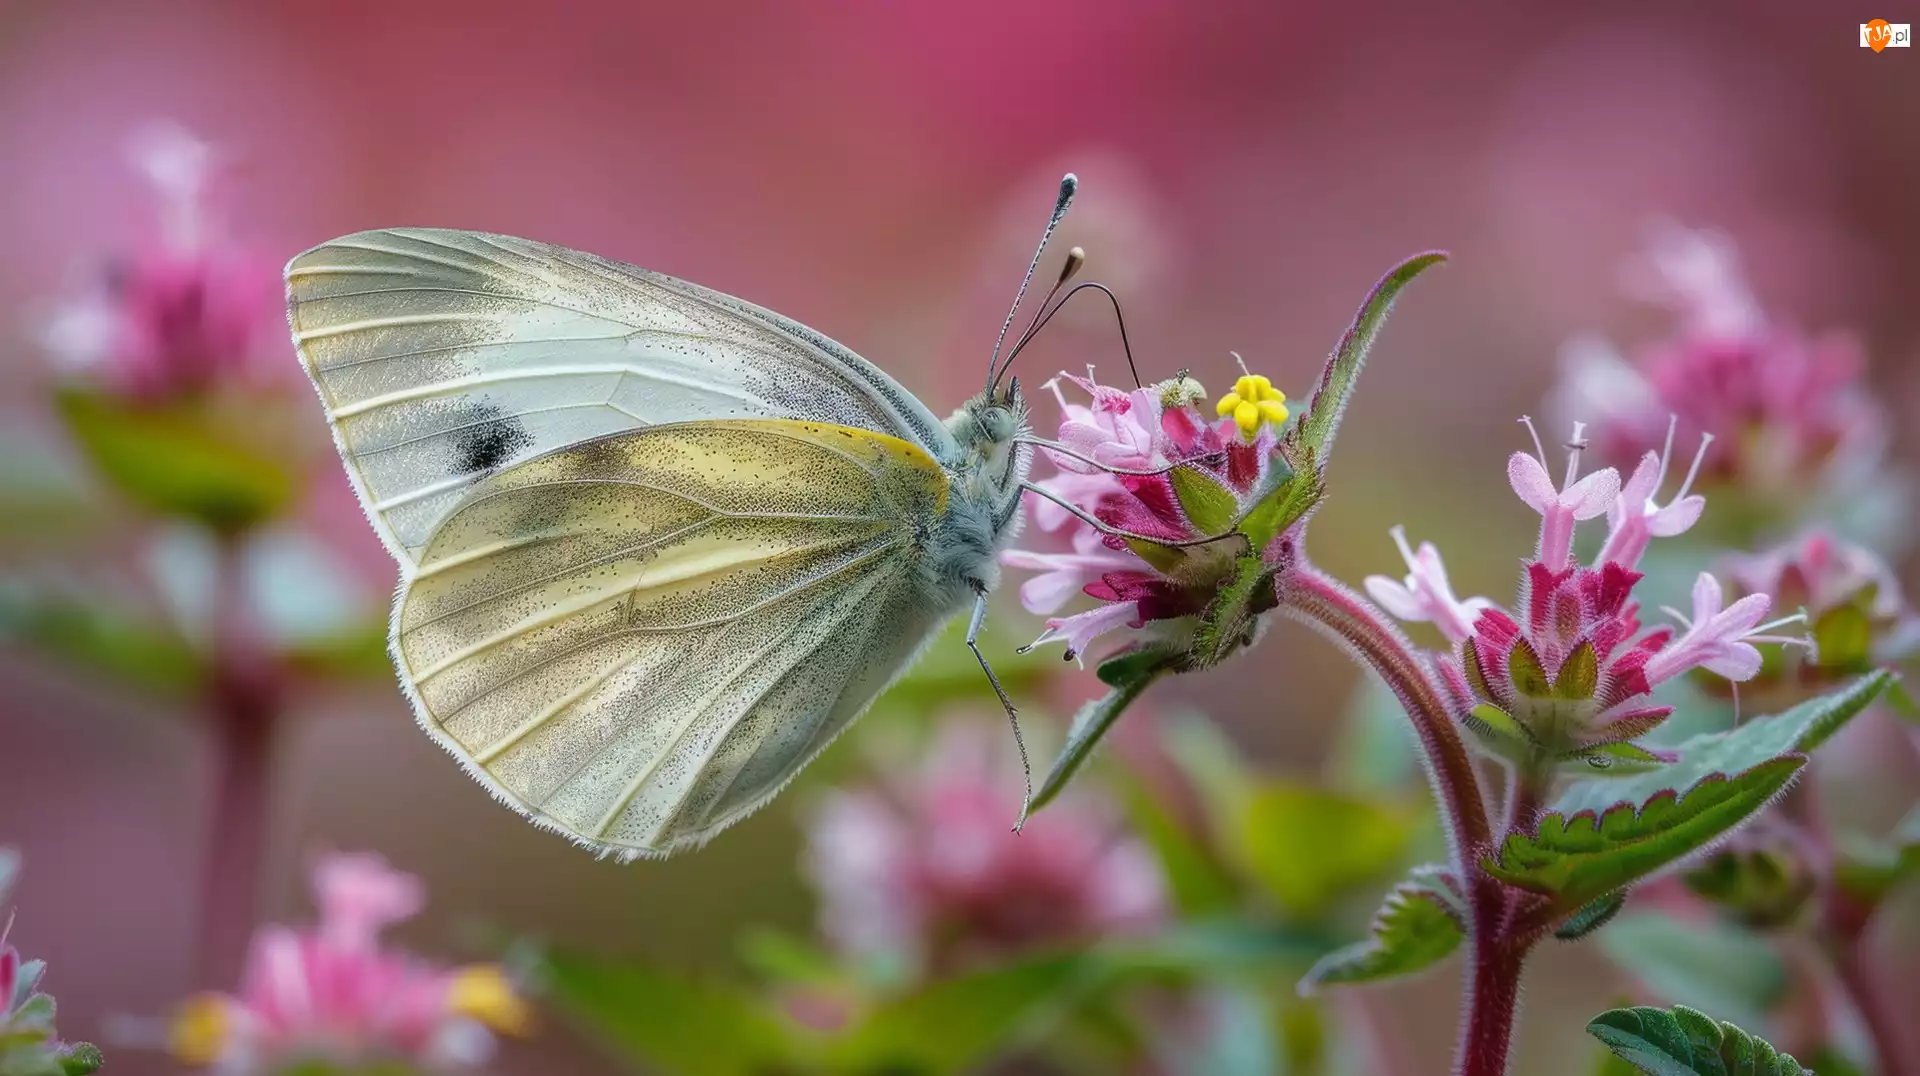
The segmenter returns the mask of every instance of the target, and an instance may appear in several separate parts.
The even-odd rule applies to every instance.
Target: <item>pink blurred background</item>
[[[228,203],[235,230],[275,261],[332,236],[372,226],[426,224],[521,234],[645,265],[750,298],[820,328],[881,364],[943,411],[972,390],[1061,171],[1077,170],[1084,192],[1062,233],[1120,293],[1145,377],[1187,368],[1212,388],[1230,380],[1230,347],[1298,395],[1373,278],[1404,253],[1444,246],[1455,258],[1400,305],[1351,417],[1315,548],[1326,567],[1350,578],[1395,566],[1385,527],[1403,521],[1447,549],[1463,593],[1500,592],[1529,535],[1525,509],[1505,496],[1501,462],[1555,377],[1557,346],[1576,331],[1643,339],[1664,321],[1621,295],[1618,270],[1654,217],[1723,229],[1740,242],[1760,297],[1783,318],[1860,331],[1908,461],[1920,446],[1920,319],[1909,299],[1920,287],[1920,149],[1907,108],[1920,104],[1920,54],[1860,49],[1855,15],[1802,4],[1477,5],[1470,15],[1397,1],[1362,9],[1292,4],[1063,3],[658,5],[6,3],[0,16],[0,428],[51,428],[36,399],[48,376],[28,320],[151,212],[124,156],[128,134],[154,119],[175,119],[222,147],[239,166]],[[264,916],[305,917],[302,863],[317,847],[375,848],[427,879],[436,912],[402,934],[423,950],[459,951],[462,922],[492,923],[607,952],[719,966],[745,923],[808,924],[808,897],[792,872],[802,788],[702,852],[668,863],[600,863],[500,810],[414,729],[397,692],[379,687],[314,702],[281,749]],[[9,652],[0,656],[0,838],[28,855],[14,941],[52,963],[66,1033],[97,1038],[112,1013],[160,1013],[187,987],[193,874],[207,778],[198,734],[126,694]],[[1225,719],[1250,750],[1279,770],[1311,770],[1359,673],[1305,632],[1285,626],[1259,657],[1280,710],[1243,688],[1244,666],[1165,689]],[[1560,950],[1533,971],[1518,1072],[1562,1071],[1590,1054],[1579,1027],[1618,989],[1594,953]],[[1030,381],[1092,361],[1117,381],[1121,362],[1110,320],[1091,302],[1074,308],[1020,360]],[[341,481],[328,484],[309,511],[378,605],[392,572]],[[1405,1033],[1444,1057],[1457,983],[1450,974],[1385,992]],[[512,1071],[604,1071],[593,1050],[551,1027]],[[1008,600],[987,638],[1002,651],[1033,636],[1035,625]],[[161,1059],[121,1051],[111,1072],[165,1071]]]

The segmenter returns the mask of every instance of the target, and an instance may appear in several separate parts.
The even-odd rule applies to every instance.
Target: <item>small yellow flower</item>
[[[510,981],[499,965],[483,964],[464,967],[455,972],[449,990],[447,1003],[450,1011],[476,1020],[499,1033],[518,1036],[525,1035],[531,1028],[531,1012],[525,1001],[516,994]]]
[[[199,1068],[211,1066],[225,1054],[232,1034],[232,1020],[229,1009],[230,1000],[221,995],[209,993],[193,996],[178,1008],[169,1026],[169,1050],[183,1065]]]
[[[1243,434],[1250,439],[1257,434],[1262,424],[1271,423],[1277,426],[1285,423],[1289,416],[1284,393],[1274,388],[1268,378],[1259,375],[1243,374],[1236,382],[1233,389],[1218,402],[1216,410],[1221,417],[1231,416]]]

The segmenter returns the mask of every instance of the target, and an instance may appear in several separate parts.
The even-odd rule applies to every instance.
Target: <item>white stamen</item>
[[[1714,438],[1712,434],[1703,432],[1700,444],[1682,486],[1670,503],[1676,503],[1686,497],[1701,467],[1708,447]]]
[[[1403,525],[1394,525],[1389,532],[1396,544],[1405,562],[1411,571],[1416,564],[1413,552],[1405,536],[1405,529]]]
[[[1654,490],[1655,495],[1665,486],[1677,425],[1677,414],[1670,413],[1668,429],[1665,438],[1663,449],[1660,456],[1658,476]]]
[[[1569,451],[1567,470],[1563,485],[1563,489],[1572,487],[1578,476],[1578,469],[1581,453],[1586,446],[1582,436],[1584,429],[1584,423],[1575,422],[1571,439],[1566,446]]]
[[[1755,633],[1768,632],[1787,625],[1797,623],[1804,624],[1808,622],[1808,618],[1804,609],[1795,613],[1758,626],[1751,630]]]
[[[1524,415],[1517,421],[1526,426],[1532,438],[1536,451],[1536,455],[1542,465],[1543,471],[1550,468],[1542,443],[1530,416]]]
[[[1059,386],[1059,378],[1055,377],[1045,382],[1042,387],[1051,390],[1055,397],[1063,413],[1067,405],[1062,392]]]
[[[1236,351],[1230,351],[1229,353],[1235,360],[1241,370],[1243,375],[1251,376],[1249,370],[1240,354]]]

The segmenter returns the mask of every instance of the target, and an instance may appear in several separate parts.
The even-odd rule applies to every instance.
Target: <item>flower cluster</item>
[[[1171,548],[1218,535],[1195,517],[1201,504],[1241,507],[1266,486],[1279,458],[1279,430],[1289,417],[1284,397],[1264,376],[1244,375],[1216,405],[1217,419],[1209,420],[1197,407],[1207,396],[1200,383],[1184,375],[1129,392],[1096,383],[1090,369],[1086,378],[1065,374],[1047,384],[1058,400],[1062,417],[1056,444],[1044,451],[1060,472],[1038,483],[1047,497],[1033,501],[1033,518],[1042,532],[1068,531],[1066,551],[1012,550],[1002,556],[1006,566],[1039,572],[1019,588],[1026,609],[1050,617],[1036,645],[1064,640],[1069,658],[1081,657],[1094,639],[1110,631],[1178,623],[1201,613],[1223,580],[1170,571],[1142,557],[1143,542]],[[1052,616],[1082,592],[1102,604],[1069,616]],[[1070,402],[1061,390],[1062,379],[1088,395],[1089,403]]]
[[[808,830],[807,872],[820,895],[824,930],[846,954],[866,959],[895,960],[926,972],[946,973],[979,960],[1153,926],[1165,913],[1164,883],[1149,850],[1121,830],[1115,813],[1087,795],[1070,795],[1027,824],[1016,840],[1008,832],[1007,804],[1020,796],[1018,772],[1001,738],[981,724],[953,724],[940,731],[922,758],[870,790],[833,792],[815,811]]]
[[[1675,310],[1681,320],[1673,337],[1643,349],[1629,361],[1604,342],[1586,337],[1568,345],[1558,407],[1591,420],[1593,445],[1604,461],[1624,466],[1661,445],[1673,415],[1684,437],[1714,431],[1721,437],[1703,456],[1702,483],[1737,494],[1737,507],[1767,517],[1800,511],[1815,492],[1856,485],[1883,460],[1888,436],[1887,416],[1862,385],[1863,360],[1856,342],[1842,336],[1810,339],[1791,327],[1770,322],[1746,284],[1730,241],[1717,235],[1669,227],[1656,232],[1646,258],[1633,277],[1640,295]]]
[[[1692,587],[1692,617],[1668,610],[1680,627],[1643,628],[1633,591],[1643,576],[1635,569],[1652,538],[1680,535],[1700,519],[1705,499],[1690,492],[1693,474],[1664,505],[1654,499],[1667,478],[1670,447],[1646,453],[1624,484],[1612,468],[1580,475],[1583,430],[1576,425],[1562,481],[1556,484],[1536,436],[1536,454],[1514,453],[1507,469],[1513,492],[1542,518],[1534,557],[1524,562],[1517,600],[1510,611],[1484,598],[1456,599],[1436,549],[1424,543],[1416,553],[1394,532],[1410,572],[1403,582],[1375,575],[1365,585],[1377,601],[1401,620],[1431,622],[1452,647],[1436,664],[1461,721],[1493,752],[1533,772],[1569,764],[1628,770],[1665,761],[1665,755],[1632,742],[1667,719],[1672,708],[1651,701],[1657,685],[1697,668],[1736,682],[1754,678],[1763,664],[1755,643],[1797,641],[1768,633],[1805,618],[1797,615],[1763,625],[1773,602],[1766,594],[1749,594],[1728,605],[1718,580],[1702,572]],[[1572,553],[1577,526],[1605,516],[1608,536],[1592,564],[1579,564]]]
[[[483,1063],[492,1053],[496,1033],[524,1032],[530,1015],[499,965],[476,965],[451,970],[381,946],[378,935],[385,927],[418,913],[425,900],[418,878],[394,871],[374,855],[329,855],[316,864],[314,884],[321,917],[315,928],[267,927],[257,932],[237,994],[204,994],[188,1000],[173,1017],[172,1050],[182,1063],[230,1074],[268,1073],[300,1060],[351,1065],[395,1059],[440,1069],[467,1068]]]
[[[1907,604],[1898,581],[1888,564],[1870,549],[1842,540],[1825,529],[1816,529],[1765,552],[1727,557],[1726,574],[1743,593],[1767,595],[1777,608],[1800,607],[1807,615],[1814,644],[1794,667],[1769,668],[1771,676],[1793,677],[1815,688],[1881,666],[1903,661],[1920,651],[1920,616]]]
[[[216,167],[212,148],[183,131],[170,127],[153,130],[136,145],[136,162],[160,202],[159,226],[145,244],[107,268],[87,291],[57,311],[44,330],[47,350],[69,368],[130,399],[157,402],[232,384],[267,379],[288,366],[285,362],[262,363],[261,332],[277,323],[278,283],[273,264],[226,243],[208,203]]]

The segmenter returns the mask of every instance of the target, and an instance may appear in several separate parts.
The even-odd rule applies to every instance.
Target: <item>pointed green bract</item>
[[[1108,659],[1099,666],[1098,675],[1111,688],[1106,694],[1083,705],[1071,724],[1066,741],[1021,819],[1025,819],[1058,796],[1126,708],[1155,680],[1173,669],[1183,656],[1163,650],[1141,648],[1123,652]]]
[[[1424,271],[1447,260],[1443,252],[1429,252],[1412,257],[1389,271],[1363,302],[1354,321],[1330,355],[1304,415],[1285,438],[1292,457],[1299,460],[1298,450],[1312,450],[1323,468],[1340,419],[1368,353],[1396,297],[1407,283]]]
[[[1778,1052],[1771,1045],[1730,1023],[1716,1021],[1701,1012],[1680,1005],[1667,1010],[1645,1006],[1608,1010],[1587,1024],[1588,1031],[1614,1053],[1650,1076],[1804,1076],[1807,1071],[1790,1055]]]
[[[1167,475],[1181,509],[1198,536],[1211,536],[1221,534],[1233,528],[1239,513],[1238,503],[1232,492],[1208,474],[1190,466],[1175,466]]]
[[[1315,451],[1302,449],[1297,470],[1288,469],[1286,460],[1278,455],[1272,460],[1267,491],[1258,497],[1237,528],[1247,537],[1254,553],[1261,553],[1272,540],[1307,514],[1316,505],[1324,491]]]
[[[1428,968],[1449,956],[1465,939],[1465,931],[1449,893],[1412,880],[1395,888],[1373,920],[1369,939],[1330,953],[1315,964],[1298,985],[1302,994],[1312,994],[1322,985],[1362,983],[1412,974]]]
[[[1622,801],[1641,802],[1663,791],[1696,783],[1710,775],[1738,772],[1790,753],[1804,754],[1813,751],[1879,696],[1896,678],[1889,672],[1879,671],[1863,677],[1842,688],[1777,715],[1752,719],[1729,731],[1695,737],[1675,747],[1680,761],[1630,778],[1577,783],[1553,804],[1552,811],[1570,816],[1579,812],[1605,810]]]
[[[1805,763],[1804,757],[1790,756],[1774,759],[1734,775],[1712,774],[1681,793],[1665,790],[1640,803],[1621,802],[1598,813],[1587,811],[1570,816],[1555,812],[1543,816],[1535,834],[1515,833],[1508,835],[1497,855],[1482,859],[1484,870],[1507,884],[1552,897],[1556,908],[1569,912],[1679,860],[1733,830],[1778,794]]]

